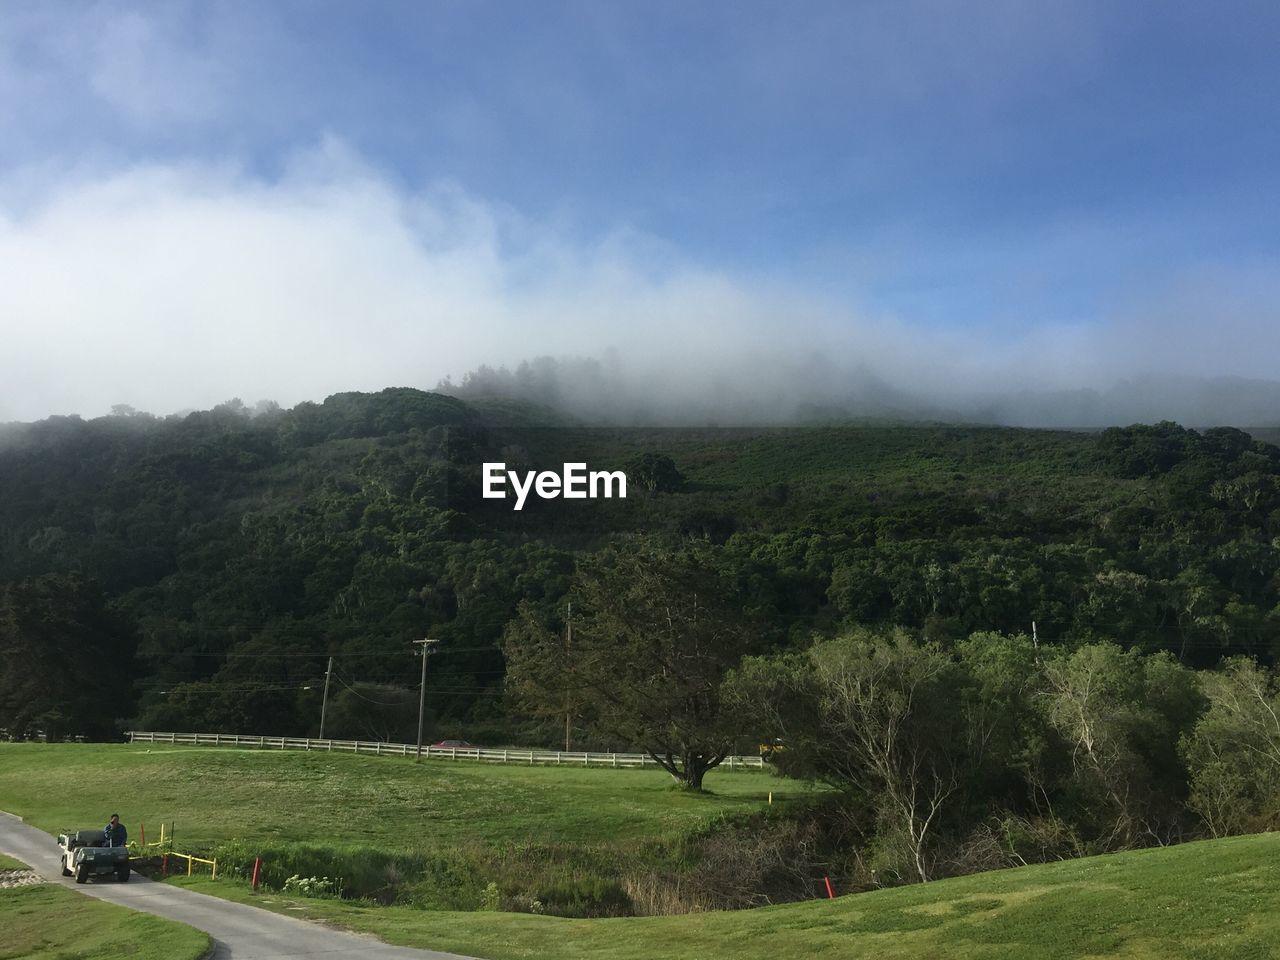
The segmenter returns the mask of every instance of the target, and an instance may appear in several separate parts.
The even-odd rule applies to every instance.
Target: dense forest
[[[787,428],[667,429],[585,427],[523,402],[396,389],[280,408],[239,404],[163,419],[125,409],[99,419],[58,418],[0,428],[0,725],[8,737],[109,738],[134,727],[316,736],[331,657],[326,735],[411,740],[417,721],[418,637],[438,639],[426,685],[431,734],[489,743],[648,750],[683,785],[697,789],[726,753],[775,743],[778,768],[837,788],[828,813],[771,835],[792,844],[778,862],[813,856],[852,884],[877,884],[1273,825],[1280,774],[1280,685],[1280,449],[1232,427],[1193,431],[1168,422],[1085,433],[945,425],[849,423]],[[627,499],[507,501],[481,498],[483,462],[523,471],[575,462],[628,474]]]
[[[736,604],[762,626],[761,649],[791,649],[853,625],[905,627],[944,644],[977,632],[1030,633],[1047,645],[1107,640],[1141,652],[1168,651],[1185,665],[1207,667],[1240,653],[1271,663],[1280,637],[1280,450],[1231,427],[1195,432],[1170,423],[1083,433],[930,425],[844,425],[765,429],[649,430],[559,426],[549,411],[396,388],[375,394],[342,394],[287,410],[228,403],[209,411],[159,418],[129,410],[93,420],[58,417],[0,428],[0,611],[9,623],[32,615],[33,596],[99,611],[55,642],[16,630],[6,633],[3,725],[14,735],[99,733],[107,723],[268,733],[316,733],[326,656],[335,656],[330,734],[405,736],[416,715],[414,637],[439,638],[428,690],[435,729],[485,740],[552,740],[504,698],[502,638],[523,603],[558,631],[578,559],[636,536],[707,544]],[[631,496],[624,501],[531,501],[524,511],[480,498],[480,463],[558,467],[566,460],[630,472]],[[63,644],[77,675],[130,676],[105,719],[64,702],[65,675],[53,673],[49,645]]]

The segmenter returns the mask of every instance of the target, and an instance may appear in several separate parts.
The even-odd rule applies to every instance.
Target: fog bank
[[[300,153],[270,179],[234,165],[167,164],[110,170],[32,171],[0,182],[0,421],[40,419],[51,414],[101,415],[118,403],[160,414],[215,405],[232,397],[291,405],[341,391],[463,383],[470,370],[507,367],[538,357],[595,359],[535,365],[538,396],[584,418],[610,422],[768,423],[850,416],[977,420],[1022,425],[1091,426],[1168,418],[1191,424],[1269,425],[1280,422],[1280,385],[1269,379],[1280,348],[1280,271],[1270,262],[1199,271],[1157,289],[1128,291],[1098,315],[1075,323],[926,325],[876,307],[873,298],[817,292],[787,278],[709,265],[627,225],[586,237],[570,224],[534,222],[445,181],[417,190],[395,183],[334,140]]]
[[[1255,427],[1280,425],[1280,383],[1229,377],[1208,378],[1150,374],[1122,380],[1106,388],[1000,390],[962,387],[910,389],[887,381],[868,368],[842,367],[839,360],[816,354],[802,361],[792,356],[718,358],[707,361],[637,363],[613,353],[600,359],[540,357],[511,368],[483,366],[457,381],[445,380],[436,389],[480,404],[498,397],[534,405],[584,423],[610,425],[719,426],[808,424],[851,419],[960,422],[1030,427],[1093,428],[1170,419],[1192,427],[1227,425]]]

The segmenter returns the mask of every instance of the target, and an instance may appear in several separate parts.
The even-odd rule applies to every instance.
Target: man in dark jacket
[[[109,822],[104,829],[105,842],[108,847],[127,846],[127,831],[124,825],[120,823],[118,814],[113,813],[110,818]]]

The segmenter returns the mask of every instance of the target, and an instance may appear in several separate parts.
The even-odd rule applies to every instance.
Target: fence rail
[[[406,757],[417,754],[416,744],[307,738],[274,737],[230,734],[128,731],[130,742],[198,746],[232,746],[287,750],[306,750]],[[625,768],[658,767],[656,761],[646,754],[627,753],[545,751],[526,749],[493,749],[477,747],[445,747],[423,745],[423,758],[535,765],[551,765]],[[764,769],[761,756],[728,756],[721,765],[722,770]]]
[[[185,876],[192,876],[194,864],[198,863],[211,866],[211,878],[217,880],[217,859],[207,859],[188,854],[173,852],[164,854],[163,871],[167,877],[169,870],[168,862],[170,858],[186,860]]]

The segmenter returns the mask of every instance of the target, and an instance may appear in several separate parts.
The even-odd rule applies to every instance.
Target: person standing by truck
[[[104,829],[105,842],[108,847],[122,847],[127,845],[127,831],[124,825],[120,823],[118,814],[113,813]]]

